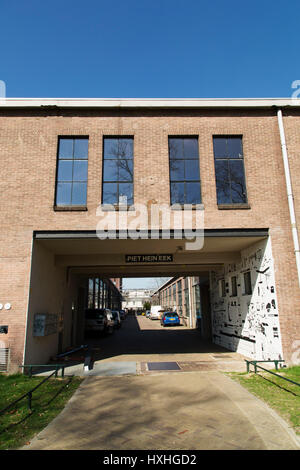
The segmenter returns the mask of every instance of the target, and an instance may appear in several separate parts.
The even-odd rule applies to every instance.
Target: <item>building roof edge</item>
[[[230,107],[237,108],[252,108],[289,107],[300,107],[300,98],[204,98],[0,98],[0,108],[45,108],[49,107],[70,108],[226,108]]]

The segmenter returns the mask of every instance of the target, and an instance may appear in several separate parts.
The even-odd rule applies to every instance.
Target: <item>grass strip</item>
[[[48,425],[63,409],[68,401],[81,383],[83,379],[78,377],[66,377],[64,378],[51,378],[37,389],[33,392],[32,403],[32,410],[28,410],[28,403],[26,398],[15,405],[0,416],[0,450],[18,449],[27,443],[38,433]],[[0,374],[0,410],[4,409],[12,402],[16,400],[25,393],[37,386],[43,379],[43,377],[34,377],[30,378],[22,374],[18,374],[10,375]]]
[[[258,369],[258,374],[252,372],[248,373],[227,373],[230,377],[238,382],[254,395],[260,398],[279,414],[294,430],[297,435],[300,435],[300,387],[273,375]],[[294,367],[278,369],[278,371],[272,369],[270,370],[283,377],[289,378],[295,382],[300,383],[300,366],[292,366]]]

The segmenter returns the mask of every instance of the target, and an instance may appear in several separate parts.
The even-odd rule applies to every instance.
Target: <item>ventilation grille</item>
[[[0,372],[7,372],[8,368],[9,354],[9,348],[0,348]]]

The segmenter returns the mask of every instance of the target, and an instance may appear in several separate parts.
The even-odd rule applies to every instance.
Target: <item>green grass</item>
[[[67,377],[63,379],[59,378],[51,378],[43,384],[33,393],[32,404],[32,412],[29,411],[26,398],[0,416],[0,450],[17,449],[28,443],[30,439],[50,423],[62,410],[82,381],[80,377]],[[0,374],[0,411],[40,383],[44,377],[34,377],[30,378],[22,374],[8,375]]]
[[[264,401],[280,415],[294,430],[300,436],[300,387],[273,375],[258,369],[258,374],[251,373],[229,373],[230,377],[238,382],[252,393]],[[295,382],[300,383],[300,365],[288,368],[280,369],[277,371],[272,369],[272,371]],[[263,363],[261,367],[266,367]]]

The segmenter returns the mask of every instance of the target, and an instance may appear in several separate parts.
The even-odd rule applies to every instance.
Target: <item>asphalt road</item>
[[[179,358],[188,360],[194,360],[199,359],[206,354],[228,354],[228,350],[201,339],[199,331],[194,329],[190,329],[184,326],[178,326],[162,327],[159,320],[151,320],[143,316],[136,316],[129,315],[123,323],[122,327],[111,336],[106,337],[99,340],[90,338],[89,341],[95,348],[99,348],[97,355],[97,359],[117,359],[124,358],[124,360],[147,359],[152,360],[156,358],[161,359],[166,356],[174,360]],[[239,359],[243,358],[238,355]]]

